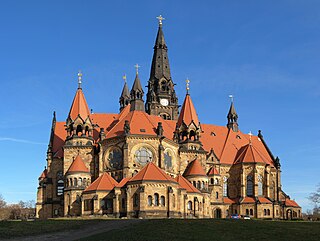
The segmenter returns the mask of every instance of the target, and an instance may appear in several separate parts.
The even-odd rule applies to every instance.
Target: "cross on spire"
[[[126,84],[126,82],[127,78],[125,73],[122,78]]]
[[[189,92],[190,88],[189,84],[190,86],[190,81],[187,77],[186,81],[186,85],[187,95]]]
[[[252,143],[252,135],[253,135],[251,131],[247,134],[249,135],[249,140],[251,146]]]
[[[140,67],[137,63],[136,65],[133,66],[136,68],[136,74],[138,74],[139,70],[139,69],[141,66]]]
[[[79,70],[77,76],[78,74],[78,88],[81,89],[82,79],[82,74],[81,70]]]
[[[160,27],[162,25],[162,21],[166,19],[162,17],[162,15],[157,16],[159,17],[155,17],[158,19]]]

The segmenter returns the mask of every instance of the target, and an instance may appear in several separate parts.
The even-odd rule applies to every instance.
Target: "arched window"
[[[210,180],[210,184],[214,184],[214,179],[212,177]]]
[[[87,181],[85,177],[83,180],[83,186],[86,187],[87,183]]]
[[[265,208],[264,210],[264,216],[268,215],[267,214],[267,210]]]
[[[262,196],[263,194],[263,182],[262,184],[263,180],[263,177],[260,175],[258,175],[258,196]]]
[[[198,187],[196,185],[196,181],[193,181],[193,186],[196,187]]]
[[[82,186],[82,179],[83,178],[79,177],[78,182],[78,186]]]
[[[64,181],[61,179],[57,181],[57,196],[59,196],[63,195],[64,185]]]
[[[267,209],[267,213],[269,217],[270,215],[270,209]]]
[[[223,181],[223,196],[226,197],[228,196],[228,187],[227,183],[228,179],[226,176],[224,176]]]
[[[71,187],[72,185],[73,187],[73,182],[71,177],[70,179],[70,183],[69,181]]]
[[[139,203],[139,198],[137,193],[136,192],[133,196],[133,205],[134,207],[138,207]]]
[[[152,206],[152,196],[150,194],[148,197],[148,206]]]
[[[216,193],[216,199],[220,198],[219,197],[219,193],[217,191]]]
[[[246,215],[249,215],[249,209],[246,209]]]
[[[163,196],[161,196],[160,201],[161,206],[165,206],[165,197]]]
[[[197,188],[200,189],[201,188],[201,184],[199,180],[197,183]]]
[[[169,151],[166,151],[164,154],[164,164],[166,169],[171,169],[172,167],[172,156]]]
[[[205,188],[205,184],[203,180],[201,184],[203,185],[201,185],[201,189],[204,189]]]
[[[253,179],[251,175],[250,175],[248,176],[247,177],[247,186],[246,184],[247,188],[247,196],[253,196]]]
[[[219,179],[217,178],[215,178],[214,183],[216,185],[220,184],[219,183]]]
[[[154,204],[155,206],[159,206],[159,195],[160,194],[156,193],[154,195]]]
[[[192,201],[188,201],[187,208],[188,210],[192,210]]]
[[[76,130],[76,134],[77,136],[81,136],[82,134],[82,126],[80,125],[78,125]]]
[[[122,209],[125,209],[125,198],[122,198],[121,205],[122,203],[121,207],[122,205]]]
[[[253,216],[253,209],[250,209],[250,215]]]

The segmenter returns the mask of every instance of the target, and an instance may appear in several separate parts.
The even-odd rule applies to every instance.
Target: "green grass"
[[[229,241],[234,240],[257,240],[261,241],[265,240],[280,241],[305,241],[320,240],[320,222],[304,222],[274,221],[252,220],[174,220],[147,220],[138,224],[131,225],[130,227],[120,230],[114,230],[89,237],[81,240],[98,240],[119,241],[128,240],[133,241],[137,240],[142,241],[150,240],[155,241],[198,240],[196,241],[217,240]]]
[[[6,239],[26,236],[30,236],[43,234],[64,231],[68,230],[79,229],[87,225],[92,225],[104,220],[86,220],[64,219],[53,219],[55,220],[35,221],[0,221],[0,239]]]

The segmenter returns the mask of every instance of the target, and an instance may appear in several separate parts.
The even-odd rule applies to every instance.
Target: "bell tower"
[[[174,88],[174,84],[171,78],[170,68],[168,56],[168,49],[165,40],[162,28],[162,22],[164,19],[161,15],[157,18],[159,21],[159,26],[155,44],[154,51],[151,68],[150,77],[148,83],[148,87],[147,98],[145,106],[146,112],[151,115],[156,115],[160,116],[164,119],[177,120],[179,115],[178,107],[178,99],[175,92]]]

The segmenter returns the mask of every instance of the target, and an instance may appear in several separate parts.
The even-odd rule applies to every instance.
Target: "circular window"
[[[108,155],[108,163],[110,167],[111,168],[112,168],[116,169],[121,168],[122,162],[122,154],[121,150],[117,149],[114,149],[110,151]]]
[[[152,161],[153,156],[151,151],[148,149],[144,147],[142,147],[136,151],[135,154],[135,161],[142,165],[148,164],[147,163]]]

